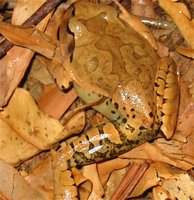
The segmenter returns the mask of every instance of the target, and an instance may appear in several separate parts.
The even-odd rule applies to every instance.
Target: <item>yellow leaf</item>
[[[174,2],[171,0],[159,0],[159,3],[162,8],[168,13],[175,23],[185,39],[190,47],[193,49],[194,49],[194,39],[193,41],[194,35],[194,26],[191,20],[190,21],[190,16],[189,12],[184,4],[180,3]]]
[[[0,147],[0,157],[12,165],[16,165],[20,162],[32,156],[37,153],[41,150],[50,148],[53,144],[69,136],[73,133],[78,132],[83,128],[84,124],[79,126],[79,130],[76,130],[74,124],[72,124],[71,119],[64,128],[58,120],[49,117],[39,110],[38,107],[31,96],[25,89],[17,88],[10,101],[8,105],[0,114],[0,124],[1,122],[0,130],[1,134]],[[83,122],[83,116],[80,121]]]

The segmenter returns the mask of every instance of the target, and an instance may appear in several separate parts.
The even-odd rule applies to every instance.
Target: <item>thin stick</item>
[[[46,17],[48,13],[50,13],[57,5],[63,1],[64,0],[47,0],[36,12],[23,23],[24,27],[29,27],[33,25],[36,25]],[[6,39],[1,42],[0,45],[0,59],[6,54],[8,50],[14,46],[15,45]]]

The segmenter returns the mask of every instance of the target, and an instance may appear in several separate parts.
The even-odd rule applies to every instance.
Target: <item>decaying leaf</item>
[[[192,178],[190,177],[188,173],[179,169],[170,167],[169,165],[167,166],[162,166],[159,164],[155,166],[158,172],[158,175],[161,179],[161,186],[159,186],[153,189],[153,191],[154,199],[159,200],[163,200],[167,195],[167,198],[174,199],[193,199],[194,197],[194,192],[193,190],[194,186],[194,182]],[[164,169],[168,169],[168,173],[163,173]]]
[[[145,143],[145,144],[138,147],[127,153],[120,156],[122,158],[132,158],[132,159],[136,158],[143,159],[147,159],[155,161],[167,163],[184,170],[188,170],[192,168],[194,165],[194,159],[193,155],[190,155],[184,154],[183,150],[184,143],[183,143],[176,141],[171,140],[169,141],[165,141],[167,140],[160,138],[162,139],[158,139],[151,144],[149,143]]]
[[[130,161],[126,159],[124,160],[117,158],[119,159],[115,159],[108,161],[107,161],[103,163],[100,163],[96,166],[98,166],[98,170],[100,179],[103,186],[105,185],[108,179],[109,175],[112,171],[126,167],[130,162]],[[114,165],[114,169],[113,167]]]
[[[51,157],[48,157],[46,160],[42,161],[40,165],[34,169],[31,173],[26,176],[25,179],[29,184],[43,195],[46,200],[53,200],[54,196],[53,191],[53,179],[51,163]]]
[[[91,181],[85,176],[84,175],[81,171],[76,168],[72,168],[72,174],[74,178],[76,184],[78,188],[79,196],[80,200],[84,200],[89,198],[90,195],[92,190],[92,186],[93,186]]]
[[[193,39],[194,35],[194,22],[192,18],[191,20],[191,16],[185,4],[183,3],[171,0],[159,0],[159,3],[162,8],[168,13],[175,23],[178,28],[182,34],[188,45],[192,50],[184,50],[183,48],[179,47],[178,46],[177,50],[184,55],[192,58],[194,57],[194,53],[193,51],[194,47],[194,43]]]
[[[54,118],[58,119],[66,112],[70,105],[74,102],[77,97],[77,95],[74,89],[72,89],[65,93],[60,90],[56,85],[55,85],[48,87],[45,93],[44,94],[44,90],[43,93],[38,102],[39,107],[41,110]]]
[[[80,199],[99,200],[111,198],[117,187],[122,187],[120,183],[132,162],[140,166],[146,159],[150,166],[132,190],[129,198],[135,198],[152,189],[152,196],[153,200],[174,199],[194,199],[193,191],[194,183],[188,172],[194,165],[193,145],[194,141],[194,129],[193,125],[194,109],[192,96],[194,92],[193,73],[191,68],[180,67],[181,102],[176,133],[170,141],[162,138],[140,146],[126,153],[115,159],[100,163],[86,166],[81,169],[73,168],[61,173],[51,165],[57,156],[54,150],[58,151],[58,146],[62,146],[61,140],[65,140],[73,134],[80,133],[85,124],[84,112],[78,112],[71,111],[64,114],[68,119],[64,126],[60,119],[77,97],[73,88],[63,92],[59,90],[54,82],[62,89],[70,87],[72,81],[64,66],[64,58],[61,50],[66,43],[60,40],[66,32],[63,25],[65,17],[65,12],[74,0],[61,3],[52,14],[48,15],[37,27],[20,28],[13,23],[19,25],[41,5],[45,0],[30,1],[18,0],[13,15],[12,24],[0,23],[0,32],[11,41],[20,46],[24,46],[27,48],[13,47],[0,62],[0,106],[4,105],[0,113],[0,156],[4,161],[0,161],[0,178],[0,185],[4,185],[0,190],[0,198],[19,199],[26,199],[26,195],[32,199],[54,199],[54,194],[64,192],[63,184],[70,184],[64,189],[72,189],[73,199],[79,194]],[[190,46],[193,49],[194,25],[187,8],[182,4],[168,0],[160,0],[162,7],[170,14]],[[42,90],[38,96],[36,105],[34,100],[26,90],[17,87],[24,75],[33,56],[36,73],[29,69],[28,83],[40,82]],[[46,151],[48,157],[44,160],[39,160],[40,164],[34,169],[23,173],[26,175],[25,179],[18,174],[9,164],[16,166],[44,150],[50,150],[53,146],[52,153]],[[155,50],[157,45],[148,29],[126,11],[122,10],[120,17],[134,25],[134,29],[142,31],[144,36],[150,39]],[[87,128],[108,120],[93,111],[87,111]],[[177,48],[182,54],[193,57],[193,50],[188,50]],[[170,54],[167,47],[161,54],[162,56]],[[43,55],[35,55],[30,49]],[[38,70],[40,62],[44,70]],[[44,73],[49,75],[48,79],[44,77]],[[116,4],[123,9],[121,5],[115,0]],[[73,107],[79,110],[76,103]],[[137,181],[136,172],[133,177]],[[70,120],[71,113],[75,114]],[[74,186],[70,187],[73,182]],[[3,180],[5,184],[1,184]]]
[[[92,164],[92,165],[85,166],[82,173],[83,173],[83,175],[91,181],[93,185],[92,189],[92,193],[94,193],[100,195],[98,196],[103,196],[104,192],[104,190],[102,186],[101,182],[99,178],[99,175],[97,171],[97,167],[96,164]],[[92,195],[94,194],[90,194]]]
[[[1,131],[1,146],[0,157],[4,159],[7,162],[16,165],[23,160],[24,160],[39,152],[41,150],[50,148],[53,144],[71,135],[71,133],[77,130],[79,132],[83,127],[84,118],[82,113],[77,113],[81,121],[80,126],[75,127],[70,120],[65,127],[57,120],[51,118],[46,115],[39,110],[33,99],[27,91],[23,89],[17,88],[10,101],[8,106],[0,113]],[[18,150],[14,151],[16,147]]]
[[[19,46],[25,47],[29,49],[39,53],[45,56],[45,57],[52,58],[55,52],[56,44],[53,44],[53,40],[52,42],[51,39],[43,33],[37,29],[33,28],[19,28],[19,26],[16,26],[2,22],[0,22],[0,32],[2,35],[13,43]]]
[[[0,106],[2,106],[6,104],[10,97],[13,92],[20,82],[23,77],[28,66],[32,58],[34,53],[31,51],[25,48],[25,49],[21,47],[12,47],[14,48],[10,49],[6,56],[2,59],[0,61],[1,70],[4,70],[0,73],[5,75],[4,80],[4,85],[0,84],[0,88],[1,93],[0,94]],[[41,4],[45,2],[45,0],[36,0],[36,2],[30,2],[29,4],[29,1],[19,0],[21,1],[17,1],[16,8],[15,6],[12,19],[12,23],[18,25],[22,24],[23,22],[39,8]],[[38,28],[43,31],[50,17],[50,14],[39,24]]]
[[[1,93],[0,94],[0,101],[1,99],[0,106],[1,106],[5,105],[9,99],[11,95],[23,77],[26,70],[32,58],[33,54],[30,50],[19,47],[13,47],[7,54],[7,56],[0,60],[1,71],[2,77],[4,74],[3,80],[1,80],[5,83],[1,84],[0,85],[0,89]]]
[[[46,200],[42,194],[38,191],[34,189],[31,185],[29,185],[21,175],[19,175],[18,171],[11,166],[7,164],[7,163],[0,159],[0,187],[0,198],[4,200],[5,199],[20,199],[25,200],[23,199],[38,200]]]

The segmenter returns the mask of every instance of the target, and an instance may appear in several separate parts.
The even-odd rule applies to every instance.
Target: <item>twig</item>
[[[63,1],[64,0],[47,0],[37,11],[22,24],[25,27],[29,27],[33,25],[36,25],[45,18],[45,16],[53,10],[57,5]],[[0,43],[0,59],[6,54],[8,50],[14,46],[14,44],[9,41],[6,38],[4,41]]]
[[[134,189],[135,187],[138,183],[149,166],[149,163],[145,162],[142,165],[134,163],[129,169],[127,173],[121,182],[119,186],[112,196],[111,199],[112,200],[125,200],[131,193]]]

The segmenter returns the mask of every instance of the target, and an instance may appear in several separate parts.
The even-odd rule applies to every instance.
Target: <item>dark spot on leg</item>
[[[114,103],[114,106],[117,110],[118,108],[118,104],[116,103]]]
[[[126,130],[130,130],[132,132],[136,129],[128,124],[126,126]]]
[[[116,119],[118,120],[122,117],[119,115],[120,116]]]
[[[145,127],[144,126],[140,126],[139,129],[140,130],[145,130]]]
[[[70,145],[72,149],[74,149],[74,145],[73,142],[69,143],[69,145]]]
[[[149,114],[150,117],[153,117],[153,113],[151,111]]]
[[[122,121],[122,123],[126,123],[127,122],[127,118],[123,118]]]
[[[86,133],[85,136],[86,138],[89,142],[89,137]]]

